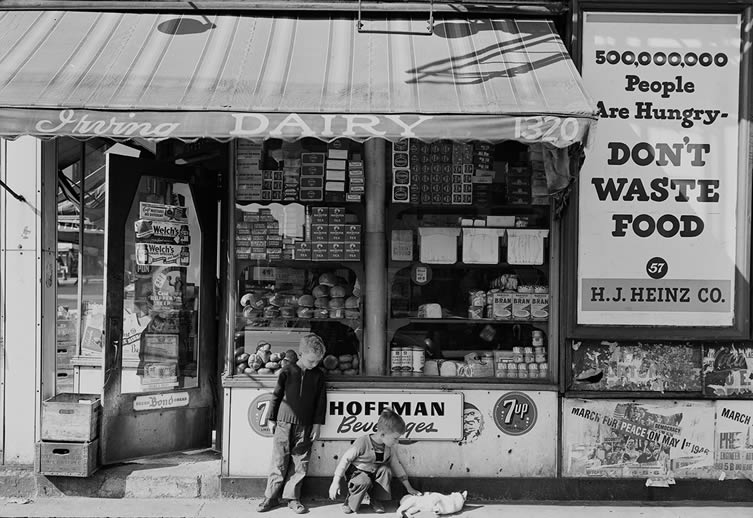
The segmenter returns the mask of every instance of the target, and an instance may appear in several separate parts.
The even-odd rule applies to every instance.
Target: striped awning
[[[62,11],[0,11],[0,136],[13,137],[21,135],[126,138],[297,138],[311,136],[326,140],[341,136],[362,140],[374,137],[503,141],[512,139],[529,142],[544,141],[562,147],[583,139],[595,117],[595,107],[584,89],[578,73],[550,20],[436,19],[433,35],[426,31],[426,19],[397,18],[366,20],[361,32],[354,17],[308,17],[233,15],[190,16],[177,14]]]

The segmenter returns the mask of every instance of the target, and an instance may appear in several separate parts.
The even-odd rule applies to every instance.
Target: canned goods
[[[534,347],[534,354],[546,354],[546,348],[542,346],[538,347]]]
[[[538,377],[539,370],[538,366],[539,365],[535,363],[531,363],[529,364],[528,365],[528,370],[530,377]]]
[[[531,354],[524,354],[524,362],[528,364],[533,363],[535,360],[535,355]]]
[[[524,347],[522,352],[525,354],[533,354],[533,348],[528,346],[527,346],[525,347]]]
[[[401,375],[409,375],[413,369],[413,352],[411,347],[401,347],[401,354],[400,369]]]
[[[399,375],[402,370],[402,347],[392,345],[391,349],[390,360],[390,369],[392,375]]]
[[[546,361],[546,355],[544,354],[536,354],[534,358],[536,363],[545,363]]]
[[[469,294],[469,306],[480,306],[482,307],[486,305],[486,293],[482,290],[471,290]]]
[[[425,353],[424,349],[418,346],[410,346],[411,358],[411,371],[412,375],[417,376],[422,375],[425,362]]]
[[[512,352],[515,353],[523,353],[523,348],[518,346],[514,346],[512,349]]]
[[[524,361],[524,355],[521,353],[513,353],[513,362],[518,363],[523,363]]]
[[[483,312],[484,308],[483,306],[479,306],[473,305],[468,308],[468,318],[471,319],[482,319],[483,317]]]
[[[534,330],[533,332],[532,330],[532,345],[536,347],[540,347],[543,346],[544,340],[544,335],[542,331],[538,330]]]

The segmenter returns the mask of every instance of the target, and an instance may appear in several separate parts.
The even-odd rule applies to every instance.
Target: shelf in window
[[[289,329],[297,327],[301,327],[301,324],[309,324],[313,322],[317,323],[324,322],[336,322],[348,324],[360,324],[361,319],[335,318],[300,318],[296,317],[292,318],[266,318],[260,317],[253,319],[251,323],[246,324],[246,330],[251,329],[270,329],[274,328],[281,329]],[[266,325],[253,325],[256,324],[269,323]]]
[[[459,262],[447,264],[420,263],[420,261],[396,261],[392,260],[391,263],[398,267],[403,268],[408,267],[415,263],[430,267],[433,269],[440,269],[444,268],[453,269],[484,269],[503,268],[507,269],[524,268],[538,268],[547,267],[549,261],[546,261],[542,264],[536,265],[532,264],[528,265],[518,264],[512,264],[504,262],[484,264],[472,263],[465,263]]]
[[[504,324],[520,324],[543,325],[547,324],[549,320],[502,320],[485,318],[481,319],[456,318],[452,317],[448,318],[429,318],[407,317],[393,317],[392,320],[403,320],[412,323],[425,323],[448,324]]]
[[[254,266],[265,267],[311,268],[312,269],[335,269],[339,267],[343,267],[351,269],[357,269],[361,267],[362,261],[345,261],[341,260],[325,261],[297,260],[284,259],[278,260],[236,259],[236,264],[240,267]]]

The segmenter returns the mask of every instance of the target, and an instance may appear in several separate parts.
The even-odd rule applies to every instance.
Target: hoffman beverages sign
[[[326,420],[320,431],[321,439],[340,440],[350,440],[374,431],[380,414],[383,410],[389,408],[401,415],[406,424],[406,432],[401,439],[410,440],[459,440],[463,438],[463,396],[459,393],[433,392],[413,392],[409,393],[395,392],[343,392],[337,391],[328,393]]]

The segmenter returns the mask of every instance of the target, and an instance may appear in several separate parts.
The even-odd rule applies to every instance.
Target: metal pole
[[[386,314],[388,290],[387,279],[385,222],[384,217],[386,202],[386,184],[387,174],[385,161],[386,141],[382,139],[371,139],[365,142],[365,202],[365,238],[364,263],[365,279],[361,280],[364,290],[364,371],[366,375],[385,375],[387,362]]]

